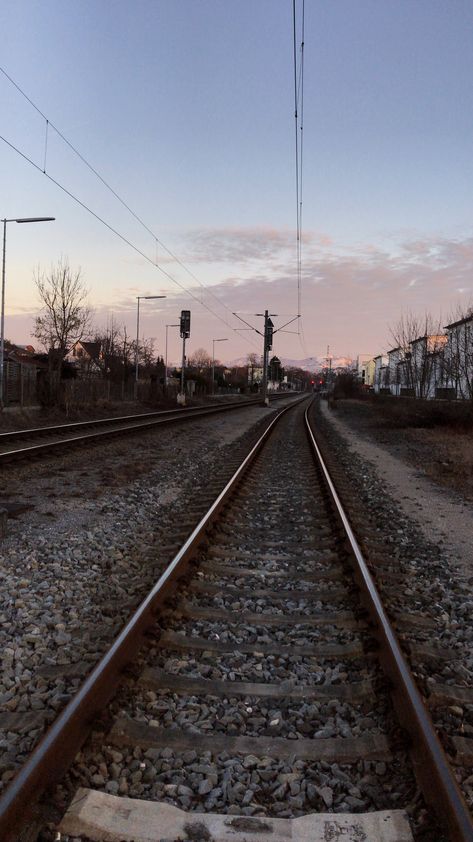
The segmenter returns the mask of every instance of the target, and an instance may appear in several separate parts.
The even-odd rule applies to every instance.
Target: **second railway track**
[[[156,429],[160,426],[211,416],[234,410],[240,410],[246,407],[259,405],[261,401],[256,399],[220,404],[155,411],[125,416],[112,417],[55,425],[49,425],[32,428],[0,432],[0,466],[23,459],[28,459],[57,451],[63,451],[77,446],[90,444],[115,437],[140,433]],[[287,392],[278,396],[273,396],[272,400],[276,401],[282,397],[290,397]]]
[[[58,810],[71,804],[58,829],[44,831],[42,839],[64,838],[156,840],[317,840],[338,839],[403,842],[416,838],[472,840],[472,823],[420,700],[409,685],[410,675],[385,627],[382,610],[375,617],[369,600],[376,601],[376,592],[364,594],[363,559],[356,559],[356,546],[341,526],[343,515],[330,493],[329,480],[314,459],[314,447],[300,406],[290,408],[252,452],[176,556],[171,565],[2,798],[0,809],[1,839],[16,840],[24,808],[42,792],[43,804]],[[54,796],[43,791],[67,772]],[[82,746],[92,718],[98,716],[91,738]],[[104,706],[118,684],[118,691],[104,711]],[[402,700],[394,711],[391,698]],[[418,791],[421,782],[428,806]],[[315,816],[325,814],[318,825]]]

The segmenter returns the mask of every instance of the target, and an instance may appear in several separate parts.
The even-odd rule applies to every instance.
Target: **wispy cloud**
[[[302,305],[306,343],[311,354],[320,355],[329,343],[335,354],[349,355],[384,351],[389,341],[389,328],[406,308],[421,315],[428,309],[434,316],[451,312],[458,304],[464,305],[473,293],[473,238],[424,237],[410,234],[388,246],[372,243],[349,245],[334,241],[320,232],[307,232],[303,246]],[[245,352],[250,334],[237,335],[232,328],[241,327],[229,311],[246,313],[253,324],[261,326],[254,314],[268,308],[279,314],[297,314],[297,294],[294,231],[266,227],[226,228],[191,230],[185,240],[186,247],[175,250],[199,278],[212,284],[211,293],[198,287],[189,276],[184,283],[192,288],[198,301],[167,284],[168,299],[158,302],[148,302],[143,311],[144,326],[152,316],[158,325],[176,317],[180,308],[189,306],[192,311],[192,347],[205,346],[220,331],[231,339],[225,347],[231,358]],[[113,311],[133,329],[138,287],[115,288],[112,301],[102,300],[97,315]],[[299,358],[301,349],[298,337],[291,334],[277,334],[276,353]],[[205,309],[206,304],[228,321],[228,329]],[[139,294],[146,294],[146,288],[140,285]],[[213,295],[226,305],[227,310],[217,302]],[[22,317],[28,316],[23,306]],[[150,286],[150,295],[157,290]]]
[[[207,229],[193,229],[186,233],[184,243],[187,262],[213,264],[213,263],[246,265],[250,263],[262,261],[272,264],[284,255],[295,254],[296,246],[296,232],[288,228],[279,229],[267,226],[247,227],[236,226]],[[322,248],[330,247],[332,239],[325,233],[308,232],[304,236],[303,246],[313,246],[317,244]]]

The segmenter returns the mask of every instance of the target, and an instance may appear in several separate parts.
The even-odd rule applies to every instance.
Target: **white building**
[[[416,397],[425,398],[435,398],[437,389],[441,387],[443,370],[442,361],[444,350],[448,337],[443,334],[440,335],[431,335],[420,337],[411,342],[410,371],[410,379],[414,387]]]
[[[393,395],[398,396],[401,394],[401,390],[403,373],[403,368],[400,364],[404,358],[405,354],[404,350],[399,346],[388,351],[387,355],[388,359],[387,368],[387,385]]]
[[[444,359],[445,397],[452,397],[462,399],[471,399],[473,395],[473,313],[468,316],[446,326],[448,340],[444,352]]]
[[[369,354],[359,354],[357,357],[356,365],[355,369],[358,380],[364,385],[373,385],[369,382],[369,378],[370,368],[369,364],[373,359],[373,355]]]
[[[378,393],[386,389],[387,385],[388,357],[382,354],[374,357],[375,368],[374,373],[374,391]]]

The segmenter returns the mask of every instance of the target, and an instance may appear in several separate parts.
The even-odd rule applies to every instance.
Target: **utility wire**
[[[48,129],[50,127],[82,162],[100,181],[135,219],[154,239],[166,253],[176,261],[197,284],[218,302],[228,313],[232,312],[228,306],[208,287],[199,280],[196,276],[156,235],[141,218],[121,197],[81,153],[49,119],[10,75],[0,65],[0,71],[41,117],[46,123],[45,145],[43,174],[48,175],[46,171],[46,164]],[[235,330],[227,320],[221,319],[230,329]],[[189,291],[182,285],[178,284],[183,290]],[[159,268],[157,258],[154,264]],[[194,299],[198,300],[193,294],[189,293]],[[202,298],[199,303],[204,306]],[[28,159],[30,163],[34,163]]]
[[[302,209],[303,187],[303,125],[304,103],[304,52],[305,30],[305,0],[302,0],[301,23],[300,60],[298,64],[297,51],[297,31],[298,27],[296,1],[293,0],[293,59],[294,93],[295,145],[295,171],[296,193],[296,260],[297,290],[298,334],[304,354],[308,356],[304,335],[302,316]]]
[[[299,267],[300,238],[299,219],[299,132],[298,109],[298,82],[297,59],[297,49],[296,45],[297,33],[296,8],[296,0],[293,0],[293,62],[294,84],[294,100],[295,154],[295,175],[296,197],[296,250],[297,272],[298,304],[297,312],[300,313],[300,290]]]
[[[303,129],[304,107],[304,40],[305,18],[305,0],[303,0],[302,11],[302,32],[300,66],[300,171],[299,176],[300,180],[299,187],[299,286],[298,313],[301,313],[302,277],[302,214],[303,192]]]
[[[81,207],[89,213],[122,241],[149,263],[156,268],[172,282],[189,295],[209,312],[221,321],[228,327],[236,332],[236,328],[231,327],[226,320],[201,300],[190,290],[159,265],[129,239],[110,224],[47,172],[44,172],[41,167],[13,144],[0,134],[0,139],[10,148],[37,170],[41,173]],[[256,347],[256,344],[247,337],[246,338]]]

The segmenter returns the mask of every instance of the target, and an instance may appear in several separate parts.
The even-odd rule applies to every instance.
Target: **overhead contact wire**
[[[191,297],[199,304],[228,327],[236,332],[236,328],[231,327],[225,319],[197,297],[193,292],[182,284],[154,261],[144,252],[130,240],[94,211],[67,188],[47,172],[46,172],[34,161],[3,136],[0,134],[0,139],[9,147],[54,184],[68,196],[91,215],[111,232],[164,275],[168,279]],[[245,337],[249,342],[256,347],[249,337]]]
[[[295,144],[295,170],[296,192],[296,265],[297,287],[297,307],[298,317],[297,331],[304,354],[308,355],[304,337],[302,317],[302,207],[303,185],[303,105],[304,83],[304,50],[305,28],[305,0],[302,0],[301,27],[300,60],[299,67],[297,57],[297,19],[296,0],[293,0],[293,58],[294,92]]]
[[[153,238],[169,256],[178,263],[185,272],[223,308],[231,315],[232,310],[188,268],[156,235],[142,219],[122,198],[106,180],[56,126],[46,116],[34,102],[6,71],[0,66],[0,71],[33,108],[45,121],[46,125],[45,146],[43,174],[46,174],[46,163],[48,128],[51,127],[61,139],[81,161],[99,180],[104,186],[122,205],[131,215]],[[190,294],[195,300],[200,301],[187,288],[171,278],[182,289]],[[223,323],[232,330],[235,330],[229,321],[218,316]],[[34,164],[27,156],[23,156],[30,163]],[[8,144],[18,152],[23,154],[11,144]],[[216,315],[211,308],[206,307],[210,312]],[[156,267],[161,269],[156,259]],[[199,303],[205,306],[202,299]],[[165,271],[160,270],[169,277]]]

